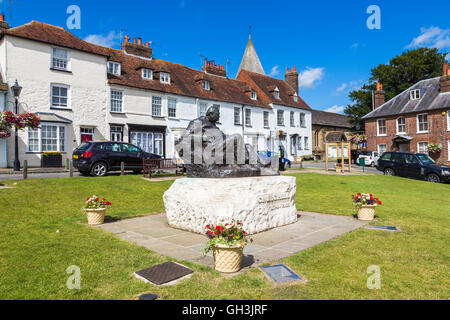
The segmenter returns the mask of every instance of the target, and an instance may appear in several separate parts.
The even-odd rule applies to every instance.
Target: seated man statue
[[[216,126],[220,118],[220,107],[215,105],[208,109],[206,115],[191,121],[181,138],[175,142],[176,149],[184,164],[189,177],[204,178],[221,178],[280,175],[276,169],[278,159],[261,159],[251,145],[244,145],[242,135],[237,135],[227,136]]]

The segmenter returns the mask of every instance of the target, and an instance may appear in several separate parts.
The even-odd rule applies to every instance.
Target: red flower
[[[382,202],[380,201],[378,201],[378,205],[382,205]]]
[[[220,226],[216,226],[216,231],[219,231],[220,230]]]
[[[210,229],[210,225],[207,225],[206,228],[209,229]]]
[[[370,199],[372,201],[374,201],[374,199],[372,195]]]
[[[96,198],[95,201],[99,201],[99,198]]]

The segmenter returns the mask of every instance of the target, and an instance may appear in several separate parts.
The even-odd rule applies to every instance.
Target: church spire
[[[261,63],[257,54],[251,38],[251,24],[249,27],[249,38],[246,49],[237,74],[239,75],[239,74],[241,70],[245,70],[265,75],[265,73]]]

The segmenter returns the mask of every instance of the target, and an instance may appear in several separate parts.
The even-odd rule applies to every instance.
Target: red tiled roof
[[[4,34],[20,37],[50,44],[106,56],[109,61],[121,62],[121,76],[108,75],[109,83],[117,85],[164,92],[211,100],[250,105],[266,108],[270,108],[269,104],[259,98],[257,101],[251,100],[249,95],[244,88],[249,85],[240,81],[213,75],[178,64],[156,59],[148,60],[126,54],[123,51],[104,47],[87,42],[75,36],[63,28],[35,21],[4,31]],[[153,69],[155,80],[146,80],[141,77],[141,68]],[[158,78],[158,72],[170,72],[171,84],[162,84]],[[201,80],[210,80],[211,90],[203,90]]]
[[[108,53],[107,48],[92,44],[81,39],[72,34],[63,28],[36,21],[33,21],[21,26],[5,30],[3,34],[29,39],[50,44],[92,53],[106,56]]]
[[[295,102],[293,98],[294,94],[296,93],[295,90],[284,81],[279,79],[272,78],[268,76],[261,74],[252,72],[245,70],[241,70],[237,78],[239,80],[244,81],[248,83],[253,87],[255,87],[259,97],[260,95],[266,103],[272,103],[302,109],[311,110],[308,104],[302,99],[298,96],[298,102]],[[273,93],[276,87],[279,89],[280,99],[275,98]]]

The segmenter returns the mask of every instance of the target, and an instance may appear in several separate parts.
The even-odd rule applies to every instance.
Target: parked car
[[[357,160],[357,164],[359,165],[360,163],[360,159],[363,158],[365,159],[365,165],[367,166],[376,167],[379,157],[379,156],[378,152],[370,151],[361,151]]]
[[[378,162],[377,169],[380,171],[384,172],[385,175],[392,176],[396,175],[406,177],[424,179],[428,181],[437,183],[442,182],[450,182],[450,167],[437,164],[426,154],[416,153],[418,154],[411,153],[387,152],[382,154]]]
[[[145,152],[138,147],[132,144],[117,142],[85,142],[73,151],[73,166],[82,174],[86,175],[90,174],[99,177],[104,176],[111,171],[117,171],[121,169],[121,163],[123,162],[126,170],[133,170],[136,174],[143,170],[143,158],[160,159],[162,158],[158,155]]]

